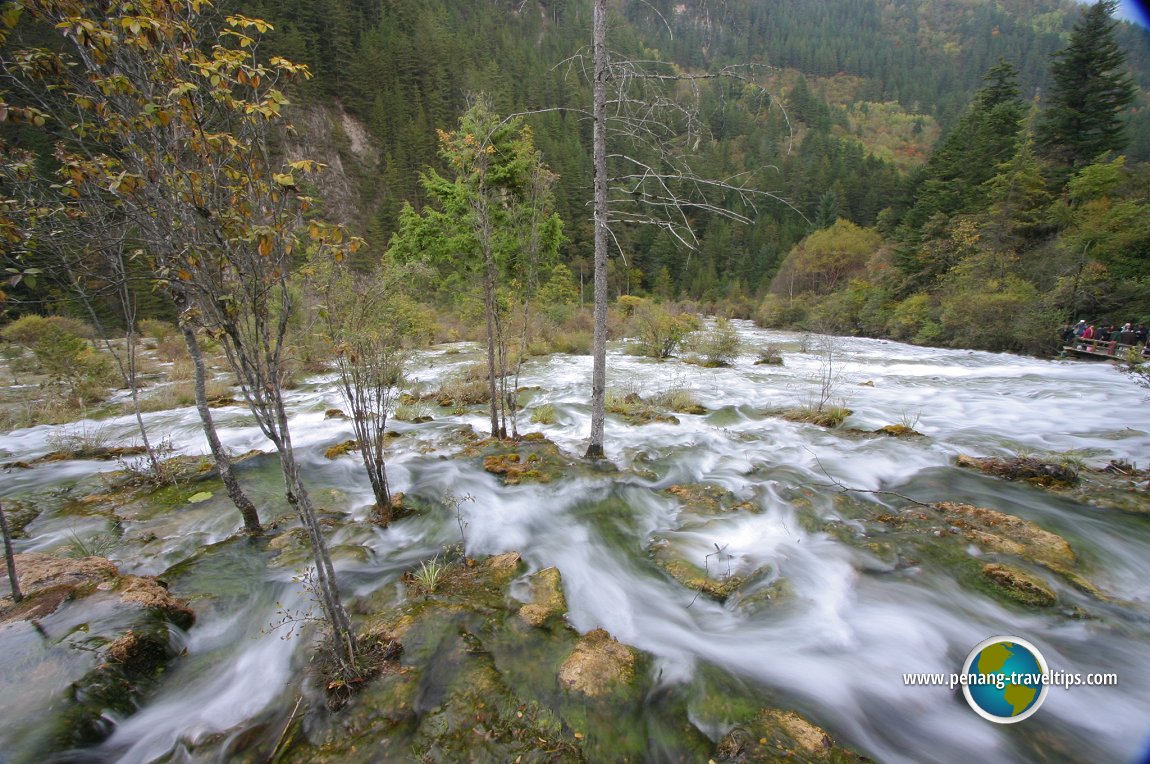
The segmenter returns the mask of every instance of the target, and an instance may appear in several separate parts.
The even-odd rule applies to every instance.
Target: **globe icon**
[[[1046,661],[1038,650],[1027,641],[1013,636],[998,636],[985,640],[974,648],[968,656],[963,668],[964,679],[963,692],[972,709],[984,718],[997,723],[1013,723],[1024,720],[1038,710],[1045,698],[1048,687],[1043,681],[1043,675],[1049,673]]]

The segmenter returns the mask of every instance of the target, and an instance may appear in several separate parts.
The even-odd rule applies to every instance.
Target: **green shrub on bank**
[[[23,317],[4,328],[0,335],[7,341],[16,343],[31,350],[41,373],[46,377],[49,384],[56,386],[69,402],[80,407],[105,398],[108,387],[119,381],[111,359],[96,350],[82,337],[70,330],[77,328],[83,330],[84,325],[69,319],[49,318],[31,315]]]

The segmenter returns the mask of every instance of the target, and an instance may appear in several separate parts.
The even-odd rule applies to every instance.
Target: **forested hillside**
[[[1136,264],[1146,249],[1139,228],[1141,163],[1150,159],[1150,45],[1144,31],[1123,22],[1112,32],[1139,91],[1120,111],[1126,129],[1114,183],[1088,198],[1067,191],[1066,175],[1033,166],[1032,133],[1053,92],[1052,56],[1066,46],[1085,7],[1065,0],[889,0],[801,0],[737,2],[729,0],[614,4],[610,44],[617,55],[665,62],[677,72],[704,73],[737,63],[767,94],[719,80],[702,84],[699,105],[709,139],[694,147],[698,167],[715,177],[748,177],[779,200],[756,204],[750,225],[698,211],[690,217],[700,242],[692,251],[658,226],[619,227],[611,291],[698,300],[738,314],[841,331],[893,335],[924,342],[982,343],[950,331],[939,281],[974,248],[989,248],[1023,284],[1016,299],[1036,310],[1033,332],[1076,313],[1109,320],[1150,318],[1150,308],[1115,297],[1139,290],[1102,280],[1105,299],[1071,290],[1054,303],[1037,305],[1069,270],[1094,278],[1094,257],[1115,246]],[[479,4],[454,0],[227,0],[221,6],[273,22],[262,51],[308,64],[315,76],[292,92],[299,113],[335,102],[366,127],[378,159],[352,179],[358,199],[342,198],[328,214],[352,223],[368,241],[356,258],[365,267],[385,254],[405,202],[419,208],[427,201],[419,174],[443,167],[438,131],[454,129],[472,94],[484,93],[498,115],[545,110],[526,119],[544,161],[556,175],[556,208],[565,224],[562,256],[576,282],[590,276],[590,90],[580,57],[589,42],[590,6],[573,0],[499,0]],[[877,235],[875,258],[856,261],[831,287],[795,292],[800,241],[837,220]],[[977,109],[985,76],[1002,61],[1008,63],[1012,115],[1008,135],[961,134]],[[1014,173],[1042,174],[1041,202],[1032,197],[1029,222],[998,222],[994,234],[984,231],[990,211],[1008,212],[984,184],[1005,181],[999,164],[1011,162]],[[1084,261],[1083,225],[1122,241],[1095,247]],[[1131,206],[1086,221],[1083,216],[1114,197]],[[963,186],[942,201],[933,197],[940,179]],[[345,139],[332,147],[358,168]],[[870,277],[869,287],[851,278],[852,270]],[[953,176],[973,163],[980,168],[968,176]],[[1004,347],[1038,349],[1018,339]],[[970,275],[971,283],[993,283],[983,275]],[[989,150],[975,142],[998,140]]]
[[[1042,106],[1051,88],[1051,56],[1065,45],[1083,6],[1047,0],[1000,2],[686,2],[618,3],[610,43],[621,54],[668,60],[687,71],[710,71],[727,64],[762,64],[756,74],[778,102],[766,105],[717,86],[704,94],[703,107],[714,141],[702,149],[704,167],[718,176],[762,167],[755,182],[793,204],[759,205],[751,226],[700,216],[701,246],[692,253],[652,227],[620,232],[630,273],[619,263],[612,286],[618,292],[667,292],[710,302],[734,298],[733,310],[746,312],[776,275],[788,252],[812,230],[840,217],[864,229],[875,226],[883,209],[889,209],[883,232],[891,243],[895,228],[925,225],[921,203],[908,220],[894,224],[915,194],[921,170],[942,131],[955,129],[990,69],[1003,59],[1014,66],[1013,87],[1021,104]],[[591,96],[585,78],[565,60],[587,47],[590,9],[577,2],[414,3],[397,0],[380,4],[329,0],[253,5],[250,10],[277,21],[276,49],[316,67],[308,98],[335,98],[367,124],[384,153],[368,235],[372,253],[379,253],[393,232],[402,202],[422,203],[418,172],[439,165],[435,131],[452,127],[469,93],[485,92],[499,113],[566,107],[585,110]],[[575,112],[554,112],[529,119],[546,162],[558,175],[558,207],[566,227],[565,257],[575,273],[589,273],[589,122]],[[1150,48],[1143,30],[1121,23],[1114,34],[1140,87],[1150,85]],[[1143,89],[1127,119],[1128,163],[1150,160],[1150,123]],[[885,309],[881,321],[821,315],[837,331],[889,332]],[[1051,283],[1038,278],[1036,290],[1046,292]],[[786,318],[802,321],[802,306]],[[917,274],[920,283],[938,274]]]

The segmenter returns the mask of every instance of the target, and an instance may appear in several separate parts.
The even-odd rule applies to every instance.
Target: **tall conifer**
[[[1135,90],[1126,66],[1126,54],[1117,44],[1114,37],[1115,22],[1112,15],[1117,5],[1116,0],[1100,0],[1085,11],[1075,27],[1069,45],[1055,55],[1051,70],[1054,83],[1050,98],[1037,129],[1038,144],[1043,154],[1064,168],[1070,169],[1089,164],[1105,151],[1119,151],[1127,144],[1122,113],[1134,100]]]

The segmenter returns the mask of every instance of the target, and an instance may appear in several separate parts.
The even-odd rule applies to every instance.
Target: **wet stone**
[[[985,564],[982,569],[982,574],[1001,592],[1009,598],[1028,606],[1042,607],[1052,605],[1056,602],[1056,595],[1040,578],[1016,566],[1004,564]]]
[[[565,615],[567,606],[562,587],[560,571],[556,568],[552,567],[539,571],[529,578],[532,601],[520,608],[519,615],[522,620],[533,627],[541,627],[551,620]]]
[[[603,629],[595,629],[585,635],[577,644],[570,657],[564,663],[558,675],[559,685],[569,691],[592,697],[607,695],[617,688],[631,683],[635,675],[636,654],[634,649],[620,643]]]

